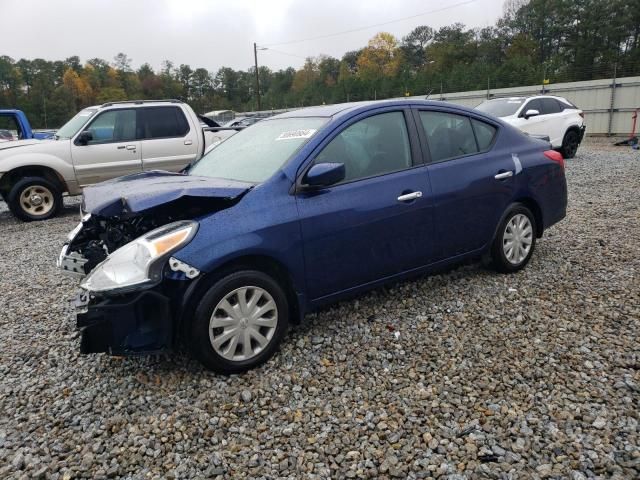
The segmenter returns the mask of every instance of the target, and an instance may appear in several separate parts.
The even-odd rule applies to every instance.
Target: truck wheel
[[[288,304],[286,295],[278,283],[268,275],[258,271],[242,270],[231,274],[217,281],[203,296],[196,309],[189,337],[190,348],[194,355],[205,367],[222,374],[232,374],[244,372],[265,362],[275,353],[288,328]]]
[[[61,190],[58,185],[42,177],[26,177],[19,180],[12,186],[6,199],[10,210],[14,216],[24,221],[34,221],[45,220],[54,217],[59,211],[63,203]]]
[[[574,130],[569,130],[565,135],[563,141],[560,151],[565,159],[574,158],[577,152],[578,147],[580,142],[579,138],[579,134]]]

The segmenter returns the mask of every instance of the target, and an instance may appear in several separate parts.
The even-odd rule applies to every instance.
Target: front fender
[[[46,168],[54,171],[64,182],[64,188],[72,194],[79,193],[75,176],[75,172],[71,161],[51,154],[36,152],[20,152],[19,148],[14,151],[8,151],[0,157],[0,173],[5,174],[19,168],[30,168],[34,169],[41,168]]]
[[[287,193],[291,184],[283,173],[275,182],[261,185],[248,192],[238,203],[226,209],[215,212],[198,219],[200,226],[196,235],[189,244],[174,254],[174,257],[207,273],[215,271],[225,264],[243,257],[252,256],[268,257],[286,268],[298,291],[302,291],[304,284],[304,262],[301,233],[295,197]]]

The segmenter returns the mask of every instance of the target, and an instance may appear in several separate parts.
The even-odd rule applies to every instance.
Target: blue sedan
[[[85,190],[83,222],[72,232],[59,257],[60,268],[82,277],[77,304],[77,323],[82,332],[82,353],[107,352],[119,355],[163,351],[183,342],[206,367],[225,374],[241,372],[266,362],[274,353],[290,325],[299,323],[307,312],[379,285],[430,272],[450,264],[482,258],[500,272],[513,273],[526,266],[543,231],[566,216],[567,192],[563,158],[544,141],[530,137],[497,119],[474,110],[439,102],[405,100],[356,103],[308,108],[268,118],[226,140],[182,173],[146,172],[99,184]]]

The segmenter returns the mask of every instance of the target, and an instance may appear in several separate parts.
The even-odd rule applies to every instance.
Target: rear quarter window
[[[479,151],[482,152],[489,150],[492,145],[497,132],[497,128],[483,121],[472,118],[471,121],[475,132],[476,138],[478,145]]]

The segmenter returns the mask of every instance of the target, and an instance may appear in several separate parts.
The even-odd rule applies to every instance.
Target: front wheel
[[[494,268],[498,271],[505,273],[512,273],[524,268],[529,261],[534,251],[536,239],[536,226],[535,219],[530,210],[523,205],[519,204],[515,204],[509,210],[499,228],[491,250],[492,263]]]
[[[6,200],[9,207],[14,216],[24,221],[34,221],[45,220],[55,216],[62,206],[63,201],[61,189],[54,183],[47,179],[40,177],[26,177],[17,181],[10,190]]]
[[[190,348],[194,355],[204,366],[218,373],[227,374],[240,373],[253,368],[267,361],[276,351],[288,327],[288,304],[286,295],[280,285],[268,275],[258,271],[242,270],[231,274],[217,281],[205,294],[196,309],[189,340]]]
[[[569,130],[565,135],[563,141],[560,151],[565,159],[574,158],[577,152],[578,147],[580,142],[579,135],[575,130]]]

